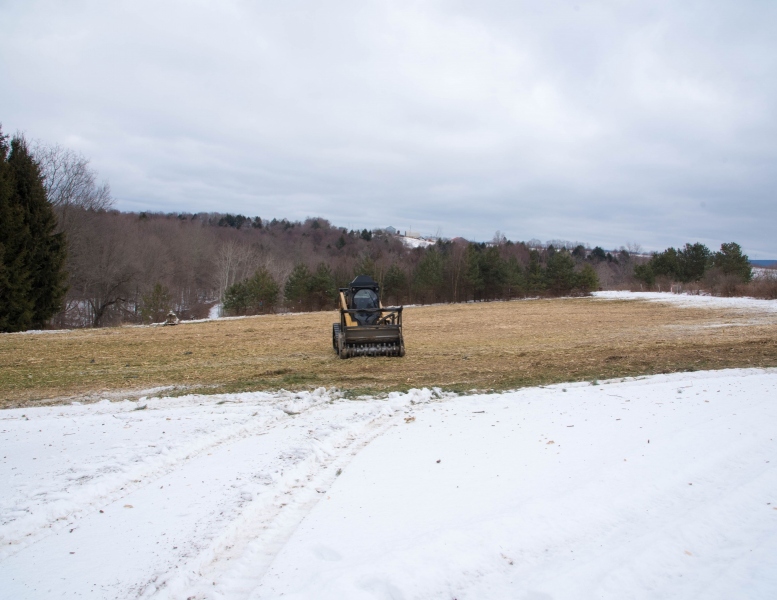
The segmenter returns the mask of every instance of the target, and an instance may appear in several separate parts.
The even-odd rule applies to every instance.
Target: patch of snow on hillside
[[[777,312],[777,300],[768,300],[745,297],[723,297],[687,294],[677,294],[666,292],[638,292],[616,291],[601,291],[592,293],[595,298],[607,300],[644,300],[670,303],[682,306],[694,307],[723,308],[750,310],[762,312]]]
[[[773,267],[763,268],[765,267],[753,267],[752,271],[754,279],[766,279],[777,278],[777,268]]]
[[[427,240],[420,238],[415,238],[402,236],[398,236],[405,246],[412,248],[427,247],[435,245],[434,241]]]

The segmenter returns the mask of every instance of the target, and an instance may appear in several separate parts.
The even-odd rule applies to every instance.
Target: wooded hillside
[[[336,288],[346,285],[356,274],[369,274],[382,286],[385,304],[422,303],[501,299],[538,295],[584,294],[599,287],[600,279],[610,284],[627,280],[633,268],[628,251],[612,256],[599,249],[538,247],[502,239],[490,244],[474,244],[461,239],[440,241],[430,247],[410,248],[398,237],[379,230],[348,231],[317,217],[298,222],[216,213],[181,214],[126,213],[69,206],[67,220],[69,286],[64,309],[54,320],[54,327],[96,326],[130,322],[159,322],[170,308],[184,318],[204,318],[212,305],[225,299],[226,309],[238,315],[281,310],[312,310],[334,308]],[[257,276],[265,283],[252,285]]]

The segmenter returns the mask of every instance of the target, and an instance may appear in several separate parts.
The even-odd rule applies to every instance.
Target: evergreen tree
[[[706,269],[711,265],[711,253],[707,246],[698,242],[693,244],[685,244],[684,248],[677,253],[678,256],[680,281],[687,283],[700,280],[704,276]]]
[[[482,300],[485,283],[481,269],[482,247],[478,244],[471,243],[467,246],[466,257],[465,280],[472,290],[474,300]]]
[[[640,264],[635,265],[634,270],[634,277],[638,280],[651,287],[655,284],[655,274],[649,261],[648,263]]]
[[[589,264],[585,264],[580,272],[577,273],[575,288],[581,293],[587,295],[591,292],[599,288],[599,281],[598,276],[594,268]]]
[[[597,246],[590,252],[588,256],[589,260],[596,262],[601,262],[606,260],[606,253],[601,247]]]
[[[506,264],[506,274],[507,298],[518,297],[522,297],[526,295],[528,286],[526,275],[519,262],[515,257],[510,257]]]
[[[658,276],[664,276],[674,281],[680,281],[686,283],[700,280],[704,275],[707,269],[711,264],[711,253],[705,245],[697,242],[693,244],[686,243],[682,249],[678,250],[671,247],[660,253],[654,253],[646,266],[635,269],[635,277],[649,284]]]
[[[63,233],[56,233],[57,224],[56,217],[47,198],[40,169],[29,151],[25,140],[21,137],[17,137],[12,140],[8,163],[14,175],[14,181],[17,200],[22,207],[26,224],[29,229],[30,240],[29,247],[29,267],[31,277],[33,308],[32,327],[43,327],[48,320],[61,309],[63,299],[66,291],[64,266],[66,254],[66,247]]]
[[[286,304],[289,308],[293,307],[299,310],[305,310],[309,303],[309,296],[311,280],[311,274],[308,268],[305,264],[300,263],[295,266],[286,282],[284,289],[284,295]]]
[[[3,247],[3,267],[0,282],[0,328],[8,332],[43,326],[61,307],[66,288],[64,281],[65,245],[64,234],[56,233],[57,221],[51,206],[47,199],[41,171],[31,154],[23,137],[17,136],[11,141],[10,151],[5,137],[0,130],[0,208],[0,243]]]
[[[574,260],[567,251],[563,250],[554,253],[548,257],[545,278],[548,290],[555,295],[565,295],[570,293],[576,285],[576,275],[574,271]]]
[[[223,303],[225,311],[238,314],[271,312],[277,303],[280,292],[280,288],[266,269],[260,269],[250,278],[234,284],[225,291]]]
[[[526,282],[528,294],[541,294],[545,289],[545,279],[541,263],[540,262],[540,253],[536,250],[530,250],[529,259],[529,264],[527,268]]]
[[[249,309],[257,313],[270,312],[274,310],[280,294],[280,288],[270,273],[264,268],[257,270],[253,277],[247,280]]]
[[[507,278],[507,271],[505,261],[501,258],[498,248],[494,247],[490,247],[481,255],[480,267],[483,284],[483,291],[485,299],[495,299],[501,297]]]
[[[433,302],[438,301],[441,294],[444,283],[444,266],[442,257],[435,247],[431,247],[425,251],[424,255],[419,263],[415,273],[414,286],[422,301],[427,302]]]
[[[335,299],[337,295],[337,287],[335,279],[330,267],[322,261],[310,278],[309,283],[309,301],[313,310],[320,310],[326,308],[331,308],[335,306]]]
[[[752,280],[752,268],[747,255],[742,254],[741,248],[736,242],[722,243],[720,251],[715,253],[712,258],[713,266],[720,269],[724,273],[738,276],[745,282]]]
[[[508,268],[506,262],[501,258],[498,248],[493,246],[487,248],[482,245],[470,244],[467,249],[467,265],[465,277],[473,291],[474,299],[495,299],[501,297],[508,280]]]
[[[14,201],[14,189],[13,174],[7,162],[9,147],[6,136],[0,131],[0,331],[8,332],[28,329],[32,323],[33,307],[31,291],[31,277],[27,268],[28,258],[27,241],[29,237],[21,206]]]
[[[380,275],[376,264],[370,255],[364,254],[356,264],[353,273],[354,277],[361,275],[367,275],[380,284]]]
[[[241,281],[229,286],[224,293],[223,302],[223,309],[226,313],[237,314],[245,314],[248,307],[248,289],[245,281]]]
[[[681,268],[677,250],[671,247],[660,253],[653,253],[653,254],[648,264],[654,276],[664,276],[674,280],[679,280],[681,277]]]
[[[388,305],[390,299],[396,304],[400,304],[407,288],[407,277],[405,273],[398,264],[392,263],[385,275],[382,291],[382,296],[384,300],[384,304]]]

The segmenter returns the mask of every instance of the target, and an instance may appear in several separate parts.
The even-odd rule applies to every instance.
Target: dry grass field
[[[436,385],[447,390],[500,390],[562,381],[591,380],[666,372],[734,367],[777,367],[777,317],[741,311],[687,308],[635,300],[616,301],[582,298],[413,307],[405,309],[404,323],[407,354],[405,358],[337,358],[331,347],[331,325],[337,318],[335,311],[292,315],[273,315],[185,324],[174,327],[130,327],[33,334],[0,334],[0,407],[46,404],[76,399],[131,398],[152,387],[175,386],[164,393],[203,392],[336,387],[356,395]]]

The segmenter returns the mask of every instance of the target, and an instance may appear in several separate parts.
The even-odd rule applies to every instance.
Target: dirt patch
[[[27,335],[0,335],[0,406],[7,407],[83,399],[136,397],[139,391],[162,386],[177,386],[164,393],[221,392],[267,389],[307,389],[318,386],[337,387],[354,395],[433,386],[456,391],[510,389],[530,385],[702,369],[777,366],[777,316],[714,309],[677,307],[656,302],[599,300],[587,298],[408,307],[404,313],[406,358],[337,358],[331,346],[331,326],[337,317],[335,312],[261,316],[242,319],[183,324],[175,327],[129,327]]]

